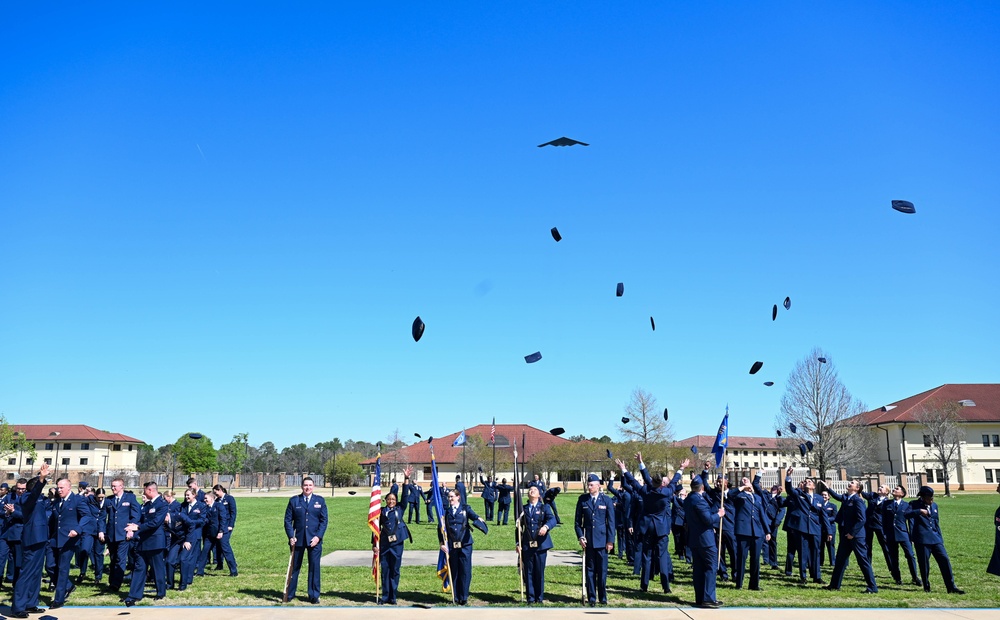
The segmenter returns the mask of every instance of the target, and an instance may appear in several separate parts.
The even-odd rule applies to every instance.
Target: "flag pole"
[[[726,475],[726,463],[725,459],[726,455],[727,447],[723,449],[722,456],[721,473],[723,482],[723,486],[720,490],[720,507],[724,508],[726,493],[726,484],[727,480]],[[722,540],[724,525],[723,521],[725,517],[721,517],[718,533],[718,562],[721,563],[722,549]]]
[[[443,507],[436,502],[437,515],[439,524],[439,533],[443,542],[445,559],[444,566],[449,585],[449,589],[453,604],[456,604],[454,583],[450,568],[450,552],[448,546],[448,542],[447,531],[443,514]],[[433,472],[432,482],[438,482],[436,462],[432,443],[428,442],[429,443]],[[440,497],[440,486],[435,486],[433,492]]]
[[[515,509],[517,540],[520,547],[517,558],[518,563],[517,565],[519,577],[520,595],[521,602],[524,602],[524,576],[523,553],[524,544],[521,520],[523,516],[523,509],[521,506],[521,499],[515,486],[515,499],[517,499],[518,505]],[[514,479],[517,480],[517,449],[516,438],[513,446],[514,462]],[[517,514],[519,508],[521,508],[521,515]]]

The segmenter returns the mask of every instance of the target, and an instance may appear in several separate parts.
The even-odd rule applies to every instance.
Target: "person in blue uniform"
[[[20,516],[15,514],[15,509],[21,497],[26,491],[27,478],[19,478],[14,484],[14,488],[4,497],[0,505],[3,522],[2,536],[8,547],[7,579],[12,585],[16,583],[22,564],[22,557],[21,536],[23,528],[23,523]]]
[[[78,551],[82,532],[90,530],[93,522],[90,506],[86,499],[72,492],[72,485],[68,479],[60,479],[57,484],[57,496],[50,520],[50,528],[54,542],[53,551],[56,561],[56,582],[55,595],[49,608],[58,608],[63,606],[67,597],[76,586],[70,582],[70,563]]]
[[[550,508],[556,520],[557,524],[561,524],[561,519],[560,519],[556,503],[556,498],[561,491],[561,490],[558,486],[554,486],[541,491],[541,501]]]
[[[714,509],[725,508],[721,526],[722,530],[721,539],[722,546],[718,566],[719,575],[718,579],[722,581],[728,581],[730,577],[729,567],[735,568],[736,564],[735,507],[728,494],[728,480],[718,474],[714,487],[709,488],[706,493]],[[702,473],[703,480],[709,480],[707,463]]]
[[[541,479],[539,474],[534,474],[533,480],[528,483],[528,488],[534,487],[538,488],[540,495],[543,496],[546,490],[546,486]]]
[[[782,502],[786,510],[782,529],[785,533],[786,537],[786,547],[784,572],[785,576],[792,576],[793,566],[797,555],[801,564],[801,539],[798,529],[801,518],[798,508],[798,503],[794,501],[787,495]],[[804,487],[804,482],[800,482],[796,487],[801,491]]]
[[[116,592],[122,587],[133,543],[132,538],[126,530],[127,523],[138,523],[140,516],[140,505],[135,495],[130,491],[125,491],[123,478],[116,478],[111,482],[112,495],[106,499],[103,512],[98,521],[98,539],[107,545],[109,556],[109,572],[108,591]]]
[[[866,510],[867,520],[866,524],[867,550],[869,560],[871,564],[876,541],[881,549],[883,557],[891,573],[892,566],[887,543],[882,524],[883,506],[888,500],[890,490],[887,485],[880,485],[875,493],[870,493],[862,491],[859,493],[867,502]]]
[[[435,521],[435,505],[433,499],[433,489],[430,484],[426,493],[420,485],[413,485],[419,495],[420,501],[423,501],[426,509],[427,524],[434,525]],[[442,495],[442,497],[446,497],[446,495]]]
[[[691,564],[691,552],[687,545],[686,516],[684,505],[689,489],[683,488],[673,497],[672,516],[672,523],[671,528],[675,549],[674,554],[679,560],[683,560],[687,564]]]
[[[379,518],[379,538],[377,542],[373,532],[372,537],[373,552],[377,550],[379,555],[381,574],[381,596],[378,604],[397,604],[399,581],[404,548],[404,543],[408,538],[412,543],[412,535],[409,531],[404,520],[404,511],[402,507],[406,502],[399,502],[397,496],[391,492],[386,497],[386,504],[382,507]]]
[[[824,483],[828,494],[842,504],[836,516],[840,537],[836,558],[829,585],[825,588],[831,590],[839,590],[846,567],[851,554],[853,552],[866,582],[866,594],[878,593],[878,589],[867,552],[867,540],[865,528],[867,521],[866,508],[860,494],[860,484],[853,480],[848,483],[847,495],[841,495],[832,490]]]
[[[484,501],[484,517],[487,522],[492,521],[494,517],[494,506],[497,499],[496,483],[491,475],[484,479],[481,474],[479,477],[480,483],[483,487],[481,495]]]
[[[423,492],[411,481],[409,477],[405,477],[403,485],[405,486],[404,495],[407,503],[403,506],[407,513],[407,523],[412,523],[415,515],[417,525],[421,523],[420,506],[420,502],[423,498]]]
[[[223,554],[217,558],[217,569],[222,569],[222,562],[224,558],[229,570],[229,576],[234,577],[238,576],[238,569],[236,560],[231,545],[231,537],[233,533],[237,516],[236,502],[232,496],[228,494],[226,488],[219,484],[213,485],[213,492],[216,496],[217,502],[222,503],[226,508],[227,522],[223,531],[223,536],[219,542],[219,548]]]
[[[724,506],[714,510],[706,495],[702,477],[695,477],[690,484],[690,492],[685,501],[685,513],[688,526],[688,543],[692,552],[692,575],[696,607],[715,608],[722,606],[722,602],[718,601],[716,590],[716,581],[718,558],[718,550],[716,538],[716,529],[720,527],[725,511]]]
[[[829,527],[823,507],[823,499],[815,491],[815,482],[811,479],[805,479],[802,489],[793,489],[791,482],[791,475],[795,468],[789,467],[786,473],[785,483],[788,500],[796,505],[798,520],[797,526],[800,540],[800,584],[807,583],[806,577],[807,571],[814,583],[823,584],[820,561],[821,541],[827,536],[833,536],[828,533]]]
[[[825,557],[824,561],[827,565],[832,567],[834,565],[836,556],[836,518],[838,510],[835,504],[830,499],[829,491],[825,490],[820,493],[824,502],[823,506],[827,520],[830,525],[830,535],[826,539],[821,541],[821,556]]]
[[[308,582],[307,591],[309,603],[319,604],[321,588],[321,575],[320,564],[322,557],[322,541],[326,531],[328,522],[328,513],[324,498],[314,493],[314,480],[307,476],[302,479],[300,494],[289,499],[285,512],[284,527],[292,555],[292,570],[286,593],[286,600],[291,600],[295,595],[299,575],[304,555],[308,554]]]
[[[1000,576],[1000,507],[998,507],[995,513],[993,526],[995,535],[995,539],[994,548],[990,563],[987,568],[987,573],[993,575]],[[995,491],[1000,495],[1000,483]]]
[[[770,538],[770,523],[767,519],[760,483],[759,473],[752,481],[746,477],[742,478],[739,487],[729,490],[728,495],[735,509],[734,524],[734,531],[736,539],[736,562],[734,574],[736,589],[742,589],[748,560],[750,564],[749,590],[759,590],[760,558],[763,544]]]
[[[448,493],[448,505],[444,509],[443,521],[445,525],[446,539],[438,529],[440,547],[447,554],[455,603],[466,606],[470,590],[472,574],[472,559],[473,545],[472,528],[475,527],[488,534],[488,529],[484,520],[475,513],[468,505],[462,504],[459,492],[451,489]]]
[[[901,548],[908,564],[912,585],[923,586],[918,574],[910,537],[910,524],[908,518],[910,510],[909,503],[905,501],[906,491],[902,486],[898,485],[893,490],[893,499],[882,504],[882,525],[889,551],[888,559],[890,563],[890,571],[896,585],[902,585],[899,552]]]
[[[500,526],[501,514],[503,518],[503,525],[507,525],[511,501],[511,495],[514,490],[513,486],[507,484],[506,478],[503,478],[500,484],[496,485],[496,489],[498,494],[498,507],[496,519],[496,524]]]
[[[13,589],[10,618],[27,618],[30,613],[41,613],[46,611],[38,607],[42,572],[49,539],[49,524],[44,505],[40,503],[43,490],[49,470],[49,464],[43,464],[37,477],[27,481],[26,490],[14,504],[13,512],[23,525],[20,542],[23,554],[21,570]]]
[[[223,531],[228,520],[225,505],[217,501],[213,493],[204,494],[206,510],[205,522],[202,528],[202,548],[196,564],[195,572],[196,576],[204,576],[210,553],[214,550],[217,555],[221,553],[218,547],[223,537]]]
[[[3,514],[0,510],[0,585],[4,580],[6,575],[7,580],[11,579],[13,574],[13,566],[10,560],[10,548],[5,535],[8,525],[7,520],[2,518]],[[8,483],[0,483],[0,507],[7,501],[8,496],[13,496],[13,492]]]
[[[459,493],[460,497],[460,501],[462,505],[467,504],[467,491],[466,486],[462,479],[462,475],[456,475],[455,490]]]
[[[524,506],[520,520],[519,527],[515,528],[515,547],[521,559],[527,604],[544,603],[545,572],[547,557],[547,551],[553,547],[549,533],[557,525],[555,517],[549,506],[540,501],[539,489],[533,486],[528,489],[529,500]]]
[[[137,539],[135,565],[131,579],[129,595],[123,601],[128,608],[132,606],[144,597],[144,590],[148,569],[152,567],[156,590],[155,600],[164,598],[166,591],[165,571],[163,551],[167,546],[167,535],[165,529],[165,522],[168,512],[167,503],[159,493],[155,482],[145,482],[143,492],[146,500],[141,507],[138,523],[130,523],[125,527],[128,539]]]
[[[194,477],[189,477],[186,482],[186,488],[192,490],[195,494],[195,498],[197,502],[205,503],[205,492],[199,488],[197,479]]]
[[[616,549],[619,560],[624,556],[628,556],[627,550],[629,546],[628,537],[628,524],[630,520],[629,510],[631,506],[631,493],[625,485],[618,489],[614,488],[614,478],[608,479],[607,490],[612,496],[615,509],[616,537]]]
[[[606,582],[607,578],[607,557],[614,545],[615,535],[614,507],[610,498],[601,492],[601,481],[599,475],[591,474],[587,477],[587,493],[581,495],[577,503],[574,521],[576,534],[580,545],[584,552],[586,591],[588,604],[592,607],[598,602],[603,605],[607,604]]]
[[[934,489],[923,485],[918,492],[918,499],[910,502],[911,511],[908,516],[912,523],[911,538],[916,550],[917,559],[924,591],[930,592],[929,573],[929,559],[932,554],[938,565],[948,593],[955,594],[965,594],[955,584],[950,559],[945,548],[940,528],[938,506],[934,501]]]
[[[100,508],[93,488],[88,486],[84,487],[80,494],[90,512],[90,521],[87,529],[81,533],[80,542],[76,557],[76,565],[80,570],[76,584],[82,583],[86,576],[88,566],[93,565],[96,583],[100,581],[103,569],[103,556],[100,560],[101,565],[99,570],[98,560],[95,548],[98,543],[97,536],[99,526],[98,521],[100,517]]]
[[[397,482],[396,478],[392,478],[391,487],[389,492],[394,496],[399,497],[399,486]]]
[[[642,517],[644,509],[643,496],[640,492],[631,492],[631,504],[629,513],[630,520],[628,524],[628,530],[631,543],[632,555],[625,558],[633,568],[633,575],[637,576],[641,575],[642,565],[642,538],[639,534],[642,524]],[[641,479],[636,482],[644,486]],[[628,548],[626,552],[628,555]]]
[[[784,519],[785,511],[783,498],[781,495],[781,487],[778,485],[773,485],[769,493],[764,496],[766,503],[766,508],[771,526],[771,538],[765,546],[764,553],[764,560],[772,569],[779,569],[778,558],[778,535]]]
[[[164,551],[164,566],[166,587],[169,591],[175,588],[175,578],[179,570],[181,550],[186,538],[186,529],[184,524],[178,516],[181,511],[181,503],[176,500],[176,495],[173,489],[165,491],[162,495],[167,504],[168,517],[165,521],[164,528],[166,533],[167,547]]]
[[[645,592],[654,572],[659,572],[662,590],[666,593],[671,593],[670,581],[673,571],[672,562],[668,547],[672,524],[671,510],[674,493],[679,490],[683,469],[689,465],[689,460],[685,460],[670,478],[665,475],[651,475],[645,466],[640,452],[635,454],[644,483],[640,486],[621,460],[615,460],[625,482],[633,493],[643,494],[643,514],[639,534],[643,539],[640,580],[640,589]]]
[[[180,584],[178,589],[182,591],[192,584],[194,575],[201,553],[203,530],[207,518],[208,506],[197,499],[197,493],[195,489],[187,488],[184,494],[184,501],[176,515],[171,519],[179,521],[183,539],[180,546],[178,561],[180,568]]]

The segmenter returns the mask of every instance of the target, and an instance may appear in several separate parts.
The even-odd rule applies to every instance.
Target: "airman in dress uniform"
[[[441,548],[448,556],[449,565],[455,602],[460,605],[466,605],[471,584],[473,540],[471,531],[473,526],[488,534],[488,529],[484,520],[480,517],[467,505],[461,504],[460,494],[454,489],[448,492],[449,505],[444,508],[444,519],[447,538],[442,538],[440,529],[438,532]]]
[[[519,527],[515,529],[515,542],[516,550],[520,554],[528,604],[544,602],[545,570],[547,558],[547,551],[553,547],[549,532],[558,525],[550,507],[539,500],[539,491],[537,487],[530,487],[528,491],[529,501],[524,505]]]
[[[613,501],[609,497],[601,492],[601,478],[594,473],[587,476],[587,493],[581,495],[577,503],[574,521],[576,534],[580,545],[584,552],[586,591],[588,604],[592,607],[599,601],[602,605],[608,604],[606,588],[608,554],[613,547],[616,533]]]
[[[292,571],[286,594],[288,601],[294,597],[304,554],[308,553],[309,562],[307,591],[309,602],[318,605],[321,589],[321,575],[320,564],[322,557],[322,541],[326,531],[328,522],[328,513],[324,498],[314,493],[314,480],[310,477],[303,477],[301,485],[302,493],[290,498],[285,511],[284,526],[292,555]]]

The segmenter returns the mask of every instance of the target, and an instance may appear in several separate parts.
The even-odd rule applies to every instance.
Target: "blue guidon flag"
[[[464,429],[461,434],[457,437],[453,443],[453,447],[465,446],[466,442],[466,433]]]
[[[447,535],[443,516],[444,502],[440,490],[436,461],[432,444],[430,444],[430,450],[432,477],[432,487],[433,491],[432,496],[437,513],[438,523],[438,528],[446,543],[447,541]],[[439,551],[439,555],[436,570],[437,576],[442,580],[442,592],[450,592],[451,588],[450,579],[450,574],[447,555],[444,551]]]
[[[728,421],[729,409],[727,404],[725,416],[719,428],[718,433],[712,451],[715,456],[716,464],[716,468],[721,467],[728,444]]]

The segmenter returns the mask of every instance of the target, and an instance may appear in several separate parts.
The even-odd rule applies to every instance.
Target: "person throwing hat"
[[[584,554],[585,574],[587,602],[592,608],[597,601],[604,605],[608,603],[606,588],[608,554],[613,547],[615,536],[615,519],[613,503],[609,497],[601,493],[601,478],[594,473],[587,476],[587,493],[580,496],[577,504],[574,521],[576,534]]]
[[[916,548],[917,559],[924,591],[930,592],[929,573],[929,557],[933,555],[939,567],[948,592],[952,594],[965,594],[955,585],[949,557],[943,543],[939,522],[939,511],[934,499],[934,490],[926,485],[919,488],[918,498],[910,503],[911,512],[906,517],[912,520],[911,540]]]

